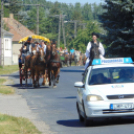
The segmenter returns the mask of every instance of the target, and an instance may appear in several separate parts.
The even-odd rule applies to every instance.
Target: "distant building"
[[[12,65],[13,64],[13,60],[12,47],[12,42],[13,34],[12,34],[9,32],[5,30],[3,30],[4,32],[4,65]],[[1,62],[2,51],[1,36],[0,37],[0,66],[2,62],[2,60]]]
[[[13,34],[13,41],[12,39],[13,43],[13,64],[18,64],[18,56],[20,53],[19,49],[21,48],[22,44],[19,44],[19,40],[23,38],[23,37],[30,36],[34,35],[35,34],[26,27],[16,20],[14,19],[14,15],[12,14],[11,13],[9,18],[4,18],[4,22],[9,29],[9,32]]]

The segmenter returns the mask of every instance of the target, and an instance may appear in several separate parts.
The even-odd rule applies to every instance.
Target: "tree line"
[[[65,19],[63,20],[69,21],[74,20],[78,20],[79,22],[77,26],[77,36],[75,39],[74,34],[74,24],[72,23],[65,23],[66,39],[68,48],[74,47],[79,50],[83,52],[85,51],[87,44],[91,39],[91,32],[95,32],[99,33],[100,37],[100,41],[104,44],[106,51],[106,56],[113,57],[125,57],[130,56],[134,59],[133,53],[134,45],[134,38],[133,40],[134,34],[134,1],[132,0],[104,0],[105,3],[101,4],[91,4],[85,3],[87,4],[82,5],[79,3],[74,4],[70,4],[55,2],[56,3],[45,1],[47,0],[23,0],[23,3],[28,4],[32,3],[33,4],[39,4],[46,5],[41,7],[40,8],[40,19],[39,17],[40,23],[39,25],[40,29],[40,34],[45,36],[51,39],[56,39],[57,41],[58,33],[58,29],[59,19],[53,16],[61,14],[66,15]],[[27,26],[30,30],[35,31],[36,27],[36,7],[28,6],[23,6],[19,7],[14,5],[14,10],[10,7],[5,7],[5,16],[8,16],[9,12],[13,12],[15,15],[17,12],[16,19],[21,20],[22,23]],[[79,24],[83,24],[81,23],[86,23],[85,29]],[[61,46],[64,46],[62,40],[61,41]],[[61,40],[63,37],[61,34]],[[13,0],[11,1],[15,1],[17,0]]]
[[[87,30],[86,30],[92,22],[98,22],[99,18],[98,16],[102,14],[104,12],[101,4],[90,4],[86,3],[83,5],[79,3],[73,4],[69,4],[56,2],[54,3],[49,1],[43,0],[23,0],[23,3],[22,0],[12,0],[10,6],[6,7],[5,8],[5,17],[9,17],[9,13],[13,13],[16,19],[19,21],[31,30],[36,33],[37,7],[35,6],[24,6],[18,5],[21,3],[22,4],[39,4],[43,5],[39,7],[39,27],[40,35],[43,35],[51,39],[53,39],[57,40],[58,38],[59,22],[59,18],[54,16],[59,15],[61,15],[59,14],[65,15],[64,21],[68,22],[64,24],[65,28],[65,32],[67,44],[67,47],[72,47],[72,46],[83,51],[84,51],[88,41],[89,41],[88,36],[89,35]],[[77,32],[77,36],[75,39],[74,36],[74,23],[69,22],[74,20],[78,21],[76,30]],[[81,41],[77,41],[82,39],[80,38],[77,38],[81,37],[80,33],[84,33],[85,35],[84,40],[83,38],[82,40],[82,44],[81,45]],[[61,34],[61,46],[64,47],[63,36],[63,34]],[[84,30],[84,25],[81,24],[85,23],[85,28]],[[18,2],[19,4],[13,4]],[[80,44],[80,46],[77,45]],[[79,42],[78,44],[76,43]]]

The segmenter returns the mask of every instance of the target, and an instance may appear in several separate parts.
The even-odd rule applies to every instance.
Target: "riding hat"
[[[93,37],[94,35],[98,38],[99,37],[98,33],[93,32],[92,35]]]

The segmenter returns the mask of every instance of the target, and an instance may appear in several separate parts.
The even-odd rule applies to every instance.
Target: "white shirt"
[[[44,49],[44,54],[46,54],[47,45],[46,47],[45,43],[42,48]]]
[[[87,46],[86,52],[86,56],[88,59],[90,55],[91,43],[90,41]],[[99,43],[99,47],[100,55],[104,56],[105,52],[104,48],[102,44],[103,43]]]

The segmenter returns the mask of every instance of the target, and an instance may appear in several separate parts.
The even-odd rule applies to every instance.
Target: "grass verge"
[[[0,114],[0,133],[3,134],[41,134],[37,129],[28,119],[20,117],[15,117],[3,114]]]
[[[19,70],[18,65],[10,65],[12,66],[7,66],[1,67],[0,65],[0,75],[10,74],[14,72]]]
[[[6,82],[6,79],[0,79],[0,93],[2,94],[9,95],[10,94],[14,94],[15,90],[11,87],[3,85],[4,82]]]

